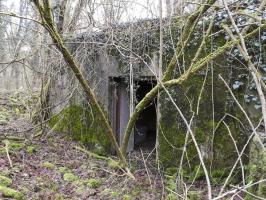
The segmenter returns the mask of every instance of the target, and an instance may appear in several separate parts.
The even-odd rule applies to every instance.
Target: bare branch
[[[24,19],[32,21],[38,24],[43,25],[43,23],[37,20],[30,18],[22,16],[20,16],[14,13],[10,12],[0,12],[0,15],[4,15],[12,17]]]

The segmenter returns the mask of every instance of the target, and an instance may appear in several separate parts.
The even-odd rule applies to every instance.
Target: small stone
[[[60,173],[64,173],[68,171],[69,170],[65,167],[59,167],[58,170]]]

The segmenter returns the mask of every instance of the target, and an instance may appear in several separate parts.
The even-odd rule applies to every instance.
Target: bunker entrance
[[[130,113],[130,96],[128,84],[123,78],[114,78],[114,77],[110,79],[109,108],[109,113],[113,129],[115,131],[118,143],[122,145],[123,138],[125,129],[129,119]],[[156,140],[156,125],[157,121],[156,112],[156,103],[157,99],[156,99],[148,105],[146,107],[140,114],[136,122],[133,134],[131,134],[128,145],[127,152],[133,151],[135,149],[145,149],[149,150],[154,148]],[[135,95],[134,93],[136,103],[143,99],[146,94],[152,89],[155,83],[153,80],[149,79],[150,80],[139,80],[134,82],[135,88]]]
[[[156,108],[156,100],[158,99],[154,99],[151,103],[147,105],[143,111],[140,114],[136,122],[134,133],[134,143],[135,149],[141,148],[142,149],[152,149],[155,147],[156,137],[156,125],[157,121]],[[154,81],[147,80],[143,81],[143,80],[137,82],[136,97],[137,102],[141,101],[145,96],[153,87],[155,83]]]

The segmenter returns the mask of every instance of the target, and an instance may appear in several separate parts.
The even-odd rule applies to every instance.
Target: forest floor
[[[151,200],[163,199],[176,200],[178,195],[175,191],[176,187],[176,181],[174,176],[166,173],[162,176],[155,161],[155,157],[156,152],[149,149],[137,150],[130,154],[127,158],[135,180],[129,177],[114,161],[116,157],[101,159],[93,157],[85,151],[81,144],[60,133],[55,133],[45,126],[41,130],[40,125],[33,124],[31,118],[34,102],[38,100],[38,95],[30,95],[18,92],[12,93],[6,93],[0,92],[0,200],[5,199],[29,199],[60,200],[71,199],[75,200],[82,199],[100,199],[136,200],[140,199]],[[189,188],[188,199],[193,200],[205,199],[206,195],[206,186],[205,181],[200,180],[184,187]]]
[[[75,148],[79,144],[65,136],[49,131],[44,132],[36,137],[41,128],[32,124],[30,118],[32,97],[22,93],[0,93],[0,199],[49,199],[53,200],[66,199],[165,199],[165,195],[164,188],[160,174],[156,168],[153,159],[148,153],[143,152],[133,153],[129,158],[130,164],[134,171],[135,180],[129,178],[126,174],[111,163],[104,160],[92,158],[85,153]]]

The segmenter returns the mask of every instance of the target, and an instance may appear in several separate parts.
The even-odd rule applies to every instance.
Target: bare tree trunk
[[[55,14],[54,13],[55,19],[55,23],[59,34],[62,35],[64,31],[63,31],[64,29],[65,21],[66,7],[67,9],[68,0],[56,0],[54,7],[51,9],[53,9]]]
[[[165,0],[166,8],[167,17],[170,17],[172,13],[172,11],[171,0]]]

